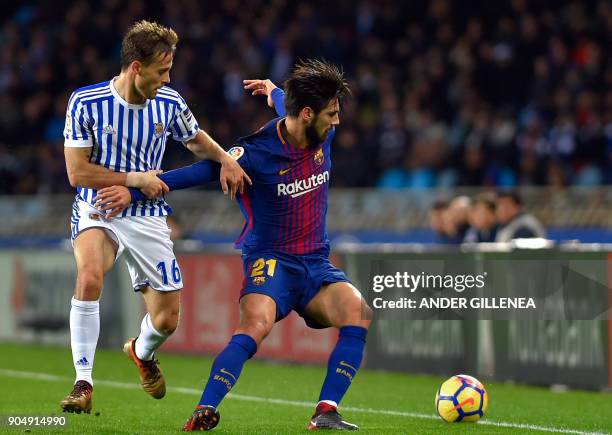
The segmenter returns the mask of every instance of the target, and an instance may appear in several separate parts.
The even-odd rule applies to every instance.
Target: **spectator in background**
[[[496,204],[494,199],[485,194],[480,194],[474,199],[470,208],[469,215],[469,219],[470,227],[464,239],[464,243],[494,242],[495,240],[498,227],[496,213]]]
[[[433,231],[435,235],[434,242],[442,244],[448,243],[448,239],[445,232],[444,219],[444,215],[448,206],[448,202],[444,200],[437,200],[432,204],[429,215],[430,219],[430,226]]]
[[[61,139],[65,103],[72,90],[87,83],[98,83],[111,75],[118,56],[117,38],[131,22],[146,18],[187,30],[173,68],[173,86],[197,109],[204,107],[208,118],[197,120],[226,147],[233,137],[251,134],[267,119],[259,106],[243,96],[240,79],[251,76],[284,77],[296,58],[322,56],[342,65],[353,82],[354,100],[343,107],[343,136],[337,139],[333,184],[344,187],[426,188],[482,185],[508,189],[526,185],[593,186],[612,182],[610,147],[612,108],[612,63],[609,53],[612,4],[609,0],[506,1],[497,8],[488,3],[444,0],[339,1],[331,14],[328,0],[270,2],[251,0],[248,8],[234,7],[236,1],[207,2],[204,9],[194,0],[131,2],[127,9],[120,1],[78,0],[63,8],[55,2],[7,2],[0,20],[0,108],[1,168],[12,180],[0,182],[0,194],[37,194],[72,192],[69,182],[57,182],[63,162]],[[190,164],[192,156],[181,147],[167,147],[164,169]],[[204,81],[198,59],[207,59]],[[367,176],[361,176],[363,163],[367,162]],[[53,102],[62,102],[59,114]],[[74,52],[82,61],[74,62]]]
[[[462,243],[469,228],[468,217],[471,201],[469,197],[465,196],[460,196],[453,199],[449,204],[444,214],[444,229],[447,239],[447,243],[452,244],[460,244]]]
[[[540,222],[532,215],[523,211],[522,201],[518,194],[513,192],[506,192],[499,195],[497,199],[497,208],[496,212],[498,221],[500,227],[497,233],[495,242],[507,242],[517,238],[537,238],[546,236],[546,231]]]

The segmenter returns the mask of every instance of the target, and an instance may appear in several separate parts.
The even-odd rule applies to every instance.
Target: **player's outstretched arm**
[[[284,104],[284,99],[285,95],[283,90],[279,88],[269,79],[249,79],[243,80],[244,88],[247,90],[251,90],[253,96],[262,95],[267,95],[267,103],[269,107],[274,108],[278,115],[282,117],[287,115]]]
[[[221,169],[221,164],[207,160],[203,160],[189,166],[180,168],[158,175],[159,179],[161,180],[168,186],[169,190],[178,190],[201,185],[218,179]],[[112,186],[98,190],[95,200],[95,205],[98,209],[109,212],[106,217],[113,217],[118,215],[128,206],[133,202],[147,199],[147,197],[142,191],[135,188],[128,189],[123,186]]]
[[[246,184],[252,185],[251,180],[238,163],[225,152],[216,141],[214,141],[204,130],[199,130],[195,137],[184,145],[200,158],[212,160],[221,164],[221,168],[219,177],[224,194],[230,194],[230,198],[233,200],[237,192],[244,193],[244,189]]]
[[[90,162],[91,148],[87,147],[64,147],[67,172],[70,184],[74,187],[104,188],[114,185],[121,185],[141,189],[148,195],[155,197],[159,196],[168,191],[168,186],[161,180],[155,176],[163,171],[155,170],[144,172],[130,172],[126,173],[116,172]]]

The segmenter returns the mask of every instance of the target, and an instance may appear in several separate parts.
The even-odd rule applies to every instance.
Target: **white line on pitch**
[[[535,425],[493,421],[487,419],[479,421],[477,425],[485,425],[546,432],[579,435],[607,435],[606,433],[600,432],[591,432],[569,429]],[[73,382],[73,378],[48,374],[6,369],[0,369],[0,376],[19,378],[32,379],[55,382]],[[346,406],[342,406],[343,411],[386,415],[426,419],[439,419],[436,415],[401,411],[375,409]],[[270,398],[229,393],[227,397],[239,400],[293,406],[313,408],[313,402],[298,401]],[[139,384],[126,383],[114,381],[102,380],[96,380],[95,384],[124,389],[140,389]],[[168,387],[167,390],[173,392],[194,395],[200,395],[202,391],[191,388],[179,387]]]

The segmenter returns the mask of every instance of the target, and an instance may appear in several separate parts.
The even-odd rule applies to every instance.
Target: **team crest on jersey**
[[[254,285],[259,286],[265,283],[266,279],[265,276],[255,276],[252,281]]]
[[[164,131],[164,124],[160,122],[154,124],[154,132],[155,136],[159,138],[160,137],[163,135]]]
[[[244,155],[244,149],[243,147],[235,146],[236,147],[232,147],[228,152],[229,155],[235,160],[237,160]]]
[[[319,149],[315,154],[314,156],[314,160],[315,164],[319,166],[323,164],[324,160],[324,156],[323,149]]]

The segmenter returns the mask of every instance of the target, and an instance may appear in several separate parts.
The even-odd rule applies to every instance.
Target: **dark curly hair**
[[[351,93],[342,69],[322,59],[306,59],[298,62],[290,75],[284,83],[285,97],[285,105],[286,111],[289,116],[296,117],[304,107],[309,107],[317,114],[326,107],[332,99],[341,98],[346,95]]]

